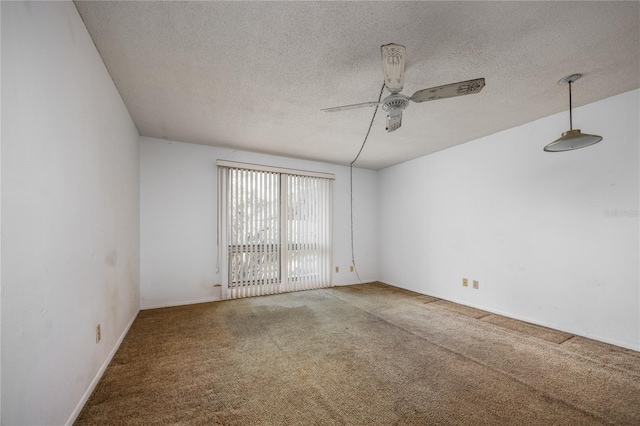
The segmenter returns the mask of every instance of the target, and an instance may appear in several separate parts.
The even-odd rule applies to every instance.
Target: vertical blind
[[[332,176],[316,173],[312,176],[299,171],[219,161],[219,213],[219,255],[224,255],[221,264],[226,282],[227,298],[238,298],[325,287],[331,286],[331,249]]]

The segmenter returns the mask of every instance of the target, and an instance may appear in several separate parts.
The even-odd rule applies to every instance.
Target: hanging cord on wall
[[[350,227],[351,235],[351,246],[352,264],[357,277],[359,282],[362,283],[362,281],[359,276],[358,271],[356,265],[354,253],[354,243],[353,220],[353,175],[352,168],[353,170],[353,165],[359,157],[366,143],[372,127],[379,105],[385,85],[383,82],[378,99],[378,103],[375,107],[375,109],[364,140],[358,153],[354,159],[350,164],[350,217],[351,229]]]

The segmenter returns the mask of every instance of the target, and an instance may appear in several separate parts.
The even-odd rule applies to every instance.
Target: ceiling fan
[[[481,78],[465,81],[419,90],[410,97],[400,93],[404,84],[404,75],[406,50],[404,46],[393,43],[381,46],[385,87],[391,94],[379,102],[375,101],[323,109],[324,112],[333,112],[376,105],[381,104],[384,111],[388,112],[385,129],[389,132],[396,130],[401,126],[402,112],[412,101],[417,103],[477,93],[485,86],[485,79]]]

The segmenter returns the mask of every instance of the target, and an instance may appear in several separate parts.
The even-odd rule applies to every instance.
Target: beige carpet
[[[378,283],[163,309],[141,312],[76,424],[158,424],[299,425],[489,425],[516,424],[521,425],[640,424],[640,353],[577,337],[554,335],[554,331],[498,317],[426,296]]]

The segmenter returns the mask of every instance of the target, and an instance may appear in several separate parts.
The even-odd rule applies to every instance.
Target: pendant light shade
[[[551,152],[556,152],[567,151],[585,147],[592,145],[602,140],[602,136],[581,133],[580,129],[576,129],[574,130],[570,130],[563,132],[561,137],[545,146],[544,151]]]
[[[559,81],[559,84],[569,84],[569,101],[570,123],[570,130],[563,133],[561,137],[544,147],[544,151],[549,152],[557,152],[568,151],[586,147],[599,142],[603,139],[601,136],[581,133],[580,129],[573,129],[572,124],[572,109],[571,84],[580,78],[582,74],[574,74],[564,78]]]

